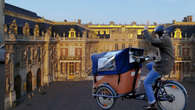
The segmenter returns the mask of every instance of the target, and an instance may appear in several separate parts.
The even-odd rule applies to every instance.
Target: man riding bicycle
[[[166,75],[170,73],[172,70],[174,63],[174,58],[173,47],[171,39],[167,32],[165,31],[164,26],[160,25],[161,26],[156,27],[154,31],[154,34],[149,33],[147,29],[144,30],[143,33],[144,38],[148,41],[154,46],[158,48],[159,48],[160,54],[161,59],[158,61],[154,62],[150,62],[147,66],[150,71],[146,77],[144,81],[144,86],[146,93],[146,97],[147,95],[149,105],[144,107],[147,110],[157,110],[156,105],[155,107],[156,102],[155,95],[154,97],[154,92],[152,88],[152,85],[155,81],[157,79],[162,75]]]

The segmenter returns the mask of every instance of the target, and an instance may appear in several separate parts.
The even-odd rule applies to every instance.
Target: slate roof
[[[76,25],[53,25],[52,28],[52,34],[54,32],[60,34],[58,35],[63,36],[63,33],[65,33],[65,36],[68,37],[68,34],[70,33],[68,33],[71,28],[73,28],[76,32],[76,36],[78,36],[79,32],[81,37],[82,35],[84,30],[86,30],[86,29],[75,24]]]
[[[9,4],[5,3],[5,9],[10,11],[13,12],[21,14],[35,18],[42,18],[40,17],[36,14],[36,13],[22,8],[14,6],[14,5]]]
[[[182,33],[183,38],[184,37],[191,38],[192,35],[195,35],[195,25],[172,25],[166,28],[171,31],[168,33],[172,33],[174,36],[174,32],[176,28],[177,28],[181,29]]]
[[[76,23],[74,24],[67,25],[67,24],[64,25],[63,23],[62,25],[60,24],[55,25],[44,23],[39,23],[29,20],[21,18],[15,17],[9,15],[5,15],[5,24],[9,25],[8,26],[13,22],[11,21],[16,20],[16,23],[18,27],[18,34],[22,34],[22,29],[25,23],[28,23],[30,28],[30,35],[33,35],[33,31],[36,24],[40,25],[39,26],[40,32],[40,36],[42,32],[46,32],[47,29],[51,26],[52,26],[52,36],[54,32],[59,34],[61,37],[65,33],[66,38],[68,36],[68,32],[71,28],[75,29],[76,33],[76,36],[78,36],[79,32],[81,37],[82,35],[84,30],[88,30],[85,27],[77,25]],[[17,7],[6,3],[5,5],[5,9],[10,11],[13,12],[21,14],[27,16],[31,18],[42,18],[40,17],[35,13],[28,10]]]

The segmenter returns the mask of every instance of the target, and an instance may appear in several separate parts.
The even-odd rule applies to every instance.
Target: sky
[[[174,20],[178,21],[182,21],[183,17],[190,15],[194,16],[195,18],[195,0],[5,0],[5,2],[25,9],[35,12],[40,16],[50,20],[59,21],[64,21],[65,19],[69,21],[76,21],[81,18],[83,24],[90,22],[94,24],[107,24],[111,21],[113,21],[117,24],[129,24],[134,21],[138,24],[144,24],[148,23],[153,24],[155,21],[159,24],[167,23],[171,23],[173,19]]]

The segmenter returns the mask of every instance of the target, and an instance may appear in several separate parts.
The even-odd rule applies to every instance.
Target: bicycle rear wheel
[[[187,101],[187,93],[185,89],[180,83],[173,81],[167,81],[164,85],[163,83],[163,87],[158,90],[157,93],[157,103],[158,107],[162,110],[184,110],[186,109]]]

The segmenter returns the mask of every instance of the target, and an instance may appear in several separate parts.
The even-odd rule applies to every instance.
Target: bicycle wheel
[[[111,109],[113,106],[115,102],[115,100],[113,96],[112,98],[113,95],[114,96],[114,93],[111,89],[106,86],[101,86],[97,88],[96,94],[101,96],[96,96],[96,101],[97,103],[102,109],[107,110]],[[105,97],[107,96],[111,96],[111,97]]]
[[[157,103],[158,107],[162,110],[184,110],[186,109],[187,101],[187,93],[185,89],[180,83],[173,81],[168,81],[164,84],[163,83],[163,87],[160,88],[157,92]]]

